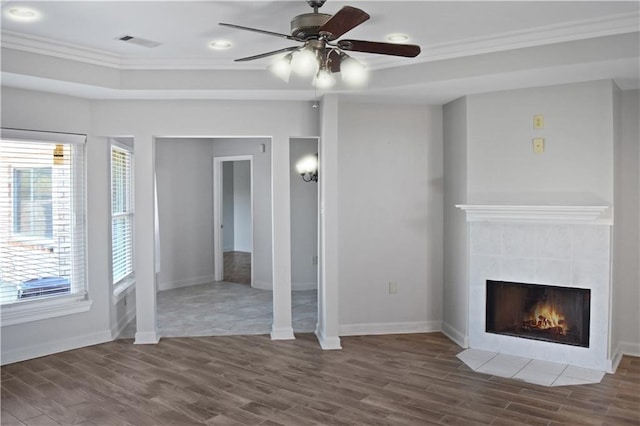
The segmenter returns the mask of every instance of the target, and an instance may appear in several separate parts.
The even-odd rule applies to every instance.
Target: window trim
[[[89,311],[93,303],[88,294],[88,270],[87,266],[88,258],[87,254],[88,240],[87,219],[83,219],[84,253],[82,265],[73,266],[83,268],[83,291],[74,294],[24,301],[19,301],[2,305],[0,311],[0,326],[3,327],[52,318],[75,314]],[[27,130],[11,128],[0,128],[0,140],[14,140],[27,143],[36,142],[75,144],[86,146],[87,135],[82,134]],[[86,169],[86,154],[85,152],[83,169],[76,171],[81,173],[84,184],[84,197],[82,209],[86,218],[88,195]]]
[[[85,312],[89,311],[93,301],[87,298],[87,293],[81,294],[58,296],[52,298],[20,302],[3,305],[1,311],[1,315],[2,327],[68,315]]]

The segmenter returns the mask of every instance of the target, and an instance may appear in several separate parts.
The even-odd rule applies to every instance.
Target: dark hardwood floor
[[[163,339],[158,345],[133,345],[131,340],[120,340],[1,367],[2,391],[2,425],[187,425],[198,424],[221,425],[348,425],[469,425],[482,424],[505,425],[636,425],[640,424],[640,358],[625,357],[615,375],[606,375],[601,384],[550,388],[474,373],[454,356],[461,349],[440,333],[426,334],[344,337],[342,351],[322,351],[312,334],[298,335],[295,341],[272,341],[266,336],[242,336]]]
[[[229,252],[224,252],[223,257],[224,266],[223,277],[224,281],[228,282],[251,285],[251,253],[247,252],[231,251]]]

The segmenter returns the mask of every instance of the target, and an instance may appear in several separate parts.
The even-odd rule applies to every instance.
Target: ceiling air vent
[[[123,41],[127,43],[133,44],[149,48],[153,48],[161,45],[162,43],[142,38],[128,35],[116,38],[118,40]]]

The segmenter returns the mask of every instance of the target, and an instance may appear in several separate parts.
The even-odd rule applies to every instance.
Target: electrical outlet
[[[535,154],[540,154],[544,153],[545,146],[545,139],[543,138],[534,138],[533,141],[533,150]]]
[[[389,294],[397,294],[398,292],[398,286],[396,282],[389,282]]]
[[[316,255],[317,256],[312,256],[312,265],[317,265],[318,263],[318,256]]]

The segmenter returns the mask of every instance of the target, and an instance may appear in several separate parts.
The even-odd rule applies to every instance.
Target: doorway
[[[253,156],[249,155],[242,156],[214,157],[213,161],[214,215],[214,280],[249,285],[253,284],[253,191],[252,185],[253,179]]]
[[[297,171],[296,165],[300,160],[310,156],[317,155],[319,146],[318,138],[290,138],[290,195],[291,217],[292,311],[292,325],[295,332],[312,332],[316,330],[318,315],[318,242],[319,214],[318,183],[314,181],[305,182]]]

